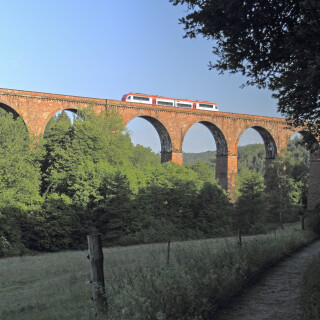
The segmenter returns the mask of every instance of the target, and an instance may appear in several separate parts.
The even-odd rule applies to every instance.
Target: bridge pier
[[[160,152],[161,156],[161,163],[164,163],[172,160],[172,152],[170,151],[162,151]]]
[[[171,159],[168,160],[171,160],[172,158],[172,162],[177,163],[175,164],[183,165],[183,152],[181,151],[174,151],[176,152],[171,152]],[[162,162],[164,162],[163,160]]]
[[[216,177],[218,180],[219,185],[224,189],[225,189],[231,198],[232,195],[232,189],[234,186],[236,182],[236,178],[238,170],[237,165],[237,155],[235,154],[230,154],[226,155],[217,155],[216,160]]]

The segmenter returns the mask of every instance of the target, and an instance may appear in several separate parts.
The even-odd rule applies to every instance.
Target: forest
[[[25,254],[40,251],[55,251],[86,248],[86,234],[98,232],[102,234],[104,246],[126,245],[174,240],[196,239],[232,235],[240,227],[245,234],[263,233],[280,224],[297,220],[305,208],[308,176],[308,153],[298,137],[291,141],[286,152],[277,158],[269,169],[272,179],[266,186],[264,182],[264,146],[257,144],[239,148],[239,173],[236,187],[231,202],[225,191],[219,186],[214,174],[215,162],[215,152],[196,154],[184,154],[185,166],[180,166],[170,162],[161,164],[159,155],[140,145],[134,146],[121,118],[115,110],[109,109],[98,115],[90,108],[79,112],[73,120],[63,111],[49,121],[43,137],[30,137],[23,121],[9,113],[2,113],[0,119],[0,257]]]

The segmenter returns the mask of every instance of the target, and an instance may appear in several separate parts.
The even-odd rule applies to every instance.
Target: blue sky
[[[219,75],[217,71],[208,71],[208,63],[216,58],[211,54],[213,43],[203,38],[192,39],[183,39],[184,31],[178,19],[186,14],[186,7],[175,7],[167,0],[56,0],[52,1],[36,0],[12,0],[0,2],[0,38],[1,42],[0,59],[0,88],[7,88],[121,100],[123,93],[136,92],[172,97],[211,101],[217,103],[221,111],[280,117],[277,111],[276,102],[269,91],[251,87],[239,89],[245,79],[239,75]],[[215,149],[214,140],[205,127],[199,124],[192,127],[186,135],[183,150],[189,152],[197,152]],[[137,119],[129,123],[128,127],[132,132],[132,142],[150,146],[155,152],[160,150],[159,138],[149,123],[144,120]],[[242,137],[240,144],[263,142],[254,129],[249,129]]]

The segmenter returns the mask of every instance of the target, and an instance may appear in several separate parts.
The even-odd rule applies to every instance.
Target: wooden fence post
[[[171,242],[169,238],[167,249],[167,264],[169,264],[170,260],[170,244]]]
[[[242,233],[240,227],[238,230],[238,240],[237,245],[240,247],[242,247]]]
[[[105,286],[103,266],[103,256],[101,235],[97,234],[87,235],[88,243],[88,249],[89,253],[88,257],[90,261],[91,271],[91,275],[93,295],[92,299],[96,305],[96,311],[97,315],[102,314],[107,314],[107,300],[105,290]]]

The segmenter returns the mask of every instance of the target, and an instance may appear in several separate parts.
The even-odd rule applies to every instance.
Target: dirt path
[[[228,310],[223,311],[219,320],[292,320],[301,320],[300,296],[303,274],[308,263],[312,260],[313,256],[320,253],[320,240],[319,240],[282,262],[269,272],[267,273],[265,277],[252,288],[247,291],[244,295],[236,299],[232,305]]]

